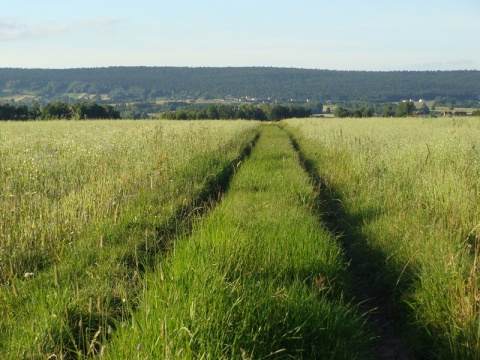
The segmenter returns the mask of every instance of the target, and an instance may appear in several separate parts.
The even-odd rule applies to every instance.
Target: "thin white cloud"
[[[25,26],[20,25],[15,18],[0,18],[0,40],[6,41],[10,40],[14,40],[20,38],[25,37],[27,32]]]
[[[50,22],[45,24],[37,25],[28,25],[22,22],[22,19],[18,18],[0,18],[0,41],[19,41],[44,38],[50,36],[67,34],[74,31],[77,32],[78,30],[100,32],[109,32],[113,30],[121,24],[125,24],[128,20],[124,19],[87,19],[67,24]]]
[[[36,25],[28,26],[22,22],[22,20],[18,18],[0,18],[0,41],[12,41],[42,38],[54,34],[59,34],[69,32],[69,27],[65,25],[56,23],[49,23],[41,25]]]

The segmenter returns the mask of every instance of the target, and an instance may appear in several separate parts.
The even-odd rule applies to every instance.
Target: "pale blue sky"
[[[190,0],[151,1],[99,0],[62,1],[52,0],[4,0],[0,5],[0,67],[57,68],[119,66],[266,66],[350,70],[433,70],[480,69],[480,0],[433,1],[353,0],[319,1],[307,0],[247,0],[232,2],[213,0],[196,1]]]

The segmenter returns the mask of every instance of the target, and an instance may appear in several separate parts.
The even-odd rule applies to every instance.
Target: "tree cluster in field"
[[[28,69],[0,68],[0,96],[8,98],[9,94],[23,94],[35,96],[42,102],[65,101],[78,98],[79,94],[88,94],[90,99],[99,103],[107,97],[110,102],[150,101],[160,98],[173,100],[205,98],[225,98],[232,97],[238,99],[247,97],[284,102],[292,100],[332,101],[336,102],[351,101],[394,102],[404,99],[429,99],[442,98],[446,96],[460,100],[470,99],[478,103],[480,96],[480,71],[393,71],[389,72],[347,71],[262,67],[191,68],[183,67],[109,67],[103,68],[60,69]]]
[[[430,109],[424,102],[421,108],[417,108],[413,101],[401,101],[396,104],[394,103],[375,104],[361,103],[351,103],[350,106],[346,105],[338,105],[334,112],[334,116],[342,118],[349,117],[361,118],[377,116],[388,117],[403,117],[415,115],[426,115],[430,114]]]
[[[89,119],[119,119],[121,114],[109,105],[99,105],[95,102],[69,103],[55,102],[46,105],[42,109],[38,103],[34,103],[30,108],[26,105],[13,105],[8,103],[0,104],[0,120],[19,120],[23,121],[30,120],[68,119],[76,119],[80,120]]]
[[[356,108],[349,108],[341,106],[339,106],[334,110],[334,115],[341,118],[352,117],[360,118],[367,117],[373,117],[374,111],[372,107],[370,106],[364,106]]]
[[[144,101],[140,102],[119,102],[114,105],[116,110],[120,112],[121,118],[128,119],[145,119],[149,118],[149,114],[157,114],[169,111],[174,111],[180,108],[185,108],[193,106],[201,107],[201,105],[194,103],[194,104],[184,101],[170,101],[159,103],[152,101]]]
[[[453,98],[447,96],[445,97],[436,97],[435,99],[434,106],[443,106],[448,107],[451,111],[455,108],[478,108],[480,104],[480,102],[473,100],[464,100]]]
[[[310,116],[313,111],[303,106],[293,105],[274,105],[268,104],[256,105],[250,104],[248,105],[210,105],[205,108],[197,108],[195,107],[179,109],[175,111],[166,112],[162,114],[162,118],[176,120],[198,120],[207,119],[211,120],[228,119],[261,120],[259,121],[276,121],[288,118],[302,118]]]

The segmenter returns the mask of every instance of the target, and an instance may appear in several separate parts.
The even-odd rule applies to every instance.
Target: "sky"
[[[382,71],[403,70],[480,70],[480,0],[441,0],[405,1],[383,0],[336,0],[332,1],[310,0],[246,0],[231,2],[224,0],[157,0],[83,0],[79,1],[63,0],[4,0],[0,5],[0,67],[41,68],[78,68],[118,66],[168,66],[213,67],[262,66],[317,69]]]

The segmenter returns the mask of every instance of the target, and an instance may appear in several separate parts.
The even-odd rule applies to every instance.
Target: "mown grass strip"
[[[226,138],[224,144],[212,151],[206,151],[190,158],[186,167],[176,169],[171,175],[171,194],[166,194],[165,187],[147,188],[139,192],[137,197],[113,216],[84,230],[80,239],[63,250],[61,260],[27,278],[20,279],[12,277],[12,281],[2,294],[0,305],[2,311],[0,347],[0,358],[84,358],[101,354],[115,329],[126,322],[137,305],[137,295],[143,291],[143,272],[154,266],[158,253],[163,251],[174,236],[189,231],[194,218],[214,203],[220,193],[226,189],[237,164],[249,154],[258,135],[253,127],[245,132],[238,133],[234,140]]]
[[[121,330],[106,352],[106,358],[187,358],[223,359],[304,358],[352,359],[368,357],[372,339],[364,326],[364,319],[343,297],[346,282],[346,273],[341,250],[333,237],[325,231],[312,211],[316,201],[315,193],[285,132],[273,125],[263,127],[260,139],[251,156],[240,168],[221,204],[195,225],[192,235],[178,239],[170,255],[157,265],[157,271],[151,275],[139,312],[135,314],[131,323]]]

